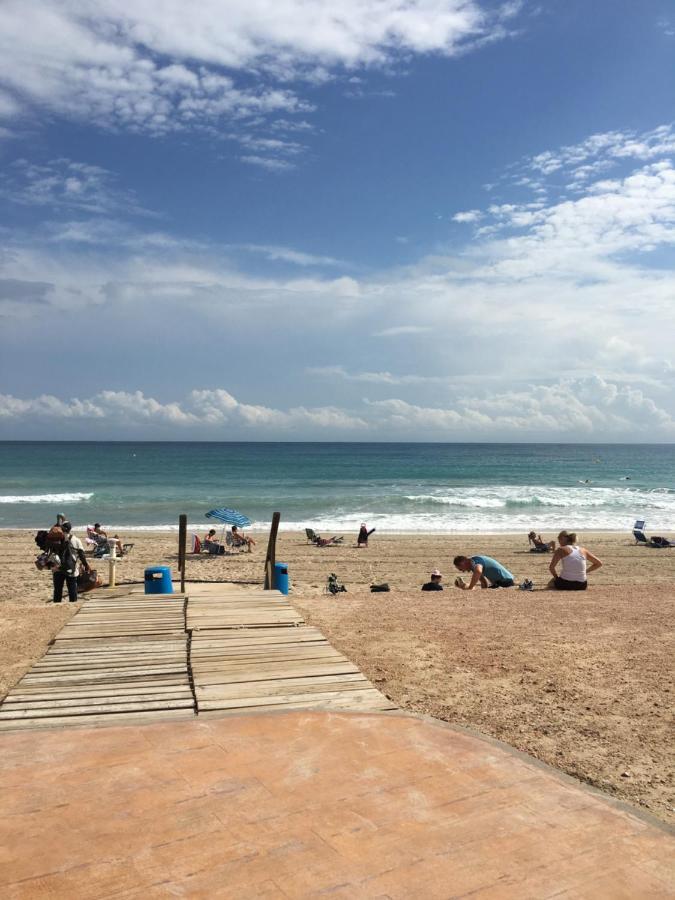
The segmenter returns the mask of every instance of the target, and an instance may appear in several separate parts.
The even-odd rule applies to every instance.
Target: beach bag
[[[45,543],[45,549],[54,551],[58,553],[61,549],[65,541],[65,533],[61,527],[55,524],[46,534]]]
[[[388,583],[383,583],[381,584],[371,584],[370,591],[374,593],[377,592],[390,592],[390,587]]]
[[[61,563],[60,557],[52,551],[44,551],[35,559],[35,565],[38,570],[53,570],[58,568]]]
[[[102,585],[102,580],[99,578],[96,570],[91,569],[87,572],[82,572],[77,578],[77,587],[78,593],[85,593]]]

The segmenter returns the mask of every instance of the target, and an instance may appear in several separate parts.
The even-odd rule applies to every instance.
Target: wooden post
[[[183,514],[179,514],[179,537],[178,560],[179,567],[181,578],[181,592],[185,592],[185,578],[186,556],[187,522],[187,515]]]
[[[265,575],[264,590],[272,590],[274,583],[274,571],[276,552],[276,542],[280,518],[280,512],[274,512],[273,514],[267,550],[265,566]]]

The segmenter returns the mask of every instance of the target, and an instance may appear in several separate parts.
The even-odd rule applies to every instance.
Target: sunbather
[[[322,547],[334,544],[340,544],[343,540],[342,536],[339,537],[334,535],[330,538],[326,539],[316,535],[314,542],[315,546]]]
[[[209,554],[214,555],[223,555],[225,552],[225,546],[217,539],[216,530],[211,528],[205,536],[202,544]]]
[[[528,535],[528,542],[531,546],[529,551],[534,552],[553,552],[555,548],[555,541],[552,540],[548,542],[543,540],[540,534],[538,535],[532,530]]]
[[[252,547],[256,544],[255,540],[250,537],[245,535],[242,533],[240,534],[236,525],[232,525],[231,532],[232,540],[234,546],[246,546],[248,552],[251,552]]]

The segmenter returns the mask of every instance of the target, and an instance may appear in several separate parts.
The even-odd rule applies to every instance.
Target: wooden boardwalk
[[[145,595],[137,591],[123,596],[98,595],[87,599],[72,620],[63,628],[45,655],[8,695],[0,707],[0,731],[39,728],[143,723],[158,720],[280,709],[392,710],[396,707],[368,681],[357,667],[331,646],[319,630],[306,625],[287,599],[277,592],[212,584],[189,586],[187,594]]]

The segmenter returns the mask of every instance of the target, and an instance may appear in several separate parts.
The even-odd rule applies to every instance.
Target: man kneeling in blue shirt
[[[468,585],[460,576],[455,581],[455,585],[464,590],[473,590],[478,584],[482,588],[489,588],[510,587],[514,586],[514,577],[506,568],[493,558],[486,556],[456,556],[453,561],[454,565],[460,572],[471,573],[471,579]]]

